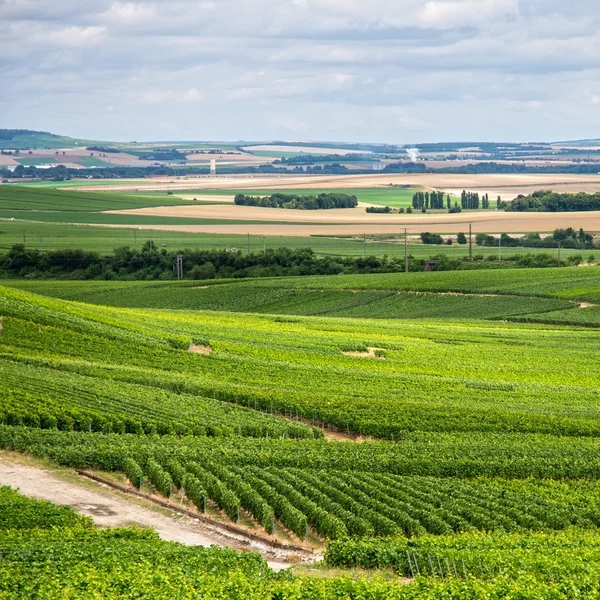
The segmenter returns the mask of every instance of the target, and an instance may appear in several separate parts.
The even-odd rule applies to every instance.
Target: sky
[[[551,141],[600,137],[600,5],[597,0],[259,0],[173,0],[153,2],[128,2],[101,0],[0,0],[0,128],[27,128],[98,140],[320,140],[382,142],[404,144],[440,141]]]

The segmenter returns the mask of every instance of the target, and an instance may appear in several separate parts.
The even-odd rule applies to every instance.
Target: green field
[[[112,193],[68,191],[48,189],[41,189],[28,186],[5,186],[0,186],[0,213],[7,217],[7,211],[84,212],[92,212],[140,208],[149,206],[180,205],[191,204],[192,202],[167,194],[153,196],[145,195],[138,198],[137,195]]]
[[[92,144],[100,143],[106,145],[111,142],[97,142],[90,140],[86,140],[57,135],[46,132],[26,130],[19,130],[7,139],[3,136],[0,137],[0,149],[17,149],[21,150],[46,148],[55,149],[71,148],[77,146],[86,146]]]
[[[52,165],[59,164],[54,158],[47,157],[49,158],[38,158],[16,157],[15,159],[22,165],[26,167],[29,166]]]
[[[206,195],[225,195],[230,196],[241,193],[257,196],[269,196],[277,192],[288,194],[305,195],[314,195],[322,193],[338,193],[342,192],[349,195],[355,195],[359,201],[384,206],[389,206],[393,208],[412,206],[412,198],[415,190],[391,187],[381,188],[360,188],[348,189],[330,188],[308,189],[296,188],[292,189],[287,187],[281,190],[274,189],[249,189],[227,190],[186,190],[185,193],[190,194],[196,193]]]
[[[24,243],[28,247],[39,248],[42,237],[45,250],[72,249],[81,248],[109,255],[116,248],[126,245],[133,247],[151,238],[154,244],[173,249],[226,249],[237,248],[246,254],[248,247],[248,235],[229,234],[189,233],[158,230],[139,230],[132,226],[125,228],[99,227],[58,223],[54,222],[10,221],[8,216],[0,220],[0,251],[6,251],[16,244]],[[259,254],[265,248],[312,248],[316,254],[326,256],[364,256],[365,246],[361,238],[332,238],[320,236],[303,237],[291,236],[262,236],[250,235],[250,252]],[[400,234],[395,240],[387,235],[379,239],[372,237],[367,239],[366,256],[404,257],[404,238]],[[438,246],[408,243],[408,254],[418,259],[427,258],[440,254],[459,259],[468,257],[468,248],[460,245]],[[534,248],[515,248],[510,251],[503,251],[503,255],[547,253],[547,250]],[[581,255],[582,251],[561,249],[562,258],[574,255]],[[481,253],[475,248],[473,252],[474,258],[481,258]],[[486,248],[485,256],[489,258],[493,250]],[[79,219],[76,212],[75,221]]]
[[[256,555],[218,549],[185,548],[136,529],[97,531],[73,512],[23,498],[0,487],[0,593],[42,597],[57,586],[67,597],[82,589],[109,598],[131,595],[121,582],[135,575],[136,591],[149,597],[296,598],[537,598],[588,597],[600,584],[600,425],[600,347],[596,330],[565,324],[510,322],[554,315],[586,314],[576,303],[600,301],[597,267],[310,277],[198,282],[13,281],[0,288],[2,378],[0,382],[0,447],[69,466],[111,473],[118,481],[164,497],[173,494],[188,507],[224,521],[245,521],[260,535],[282,535],[326,549],[325,565],[308,572],[300,566],[279,577]]]
[[[103,160],[95,156],[86,156],[82,157],[78,157],[77,164],[87,168],[96,167],[109,167],[114,166],[106,160]]]
[[[419,273],[398,273],[267,278],[240,280],[212,280],[202,282],[202,288],[194,281],[113,282],[109,281],[35,281],[13,280],[5,283],[25,290],[68,300],[73,300],[118,306],[153,308],[205,309],[213,294],[219,293],[224,310],[254,310],[262,306],[269,298],[274,308],[297,293],[306,301],[309,297],[324,298],[328,294],[395,294],[416,297],[419,303],[427,303],[429,296],[447,295],[445,301],[452,303],[457,299],[467,300],[479,299],[492,304],[506,297],[525,303],[530,300],[551,299],[573,303],[586,302],[593,304],[600,303],[599,267],[571,267],[567,268],[525,269],[508,269]],[[366,303],[356,302],[358,306],[364,304],[365,316],[369,316],[369,308]],[[453,307],[443,316],[453,316]],[[574,312],[585,314],[588,309],[584,308]],[[301,302],[296,310],[304,309]],[[485,311],[478,316],[487,317]]]
[[[437,318],[463,319],[468,318],[502,319],[539,316],[544,320],[545,314],[567,314],[578,305],[568,300],[506,294],[491,297],[472,294],[431,293],[377,289],[375,281],[372,289],[361,291],[344,288],[344,276],[335,276],[341,287],[328,289],[333,278],[323,276],[319,278],[307,278],[233,281],[217,280],[199,288],[196,282],[151,282],[7,281],[6,285],[59,298],[119,307],[249,312],[256,313],[392,319]],[[411,279],[414,275],[394,274],[395,286],[402,289],[405,279]],[[315,288],[295,287],[296,282],[306,286],[306,280],[314,282]],[[441,279],[446,273],[434,273],[435,278]],[[588,315],[589,309],[573,311]],[[320,280],[324,280],[325,287],[319,287]]]

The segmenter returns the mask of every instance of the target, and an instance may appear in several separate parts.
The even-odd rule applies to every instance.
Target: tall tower
[[[212,158],[210,160],[210,176],[212,177],[216,176],[216,159]]]

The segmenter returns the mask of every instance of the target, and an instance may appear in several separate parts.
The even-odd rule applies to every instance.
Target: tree
[[[465,234],[461,232],[457,234],[457,243],[460,244],[467,244],[467,239]]]

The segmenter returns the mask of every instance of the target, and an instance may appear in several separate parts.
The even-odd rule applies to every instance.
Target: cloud
[[[0,0],[0,76],[2,80],[0,126],[39,127],[78,136],[114,139],[157,139],[162,135],[222,139],[261,139],[300,135],[308,139],[365,139],[396,142],[459,138],[548,139],[593,136],[600,128],[600,94],[592,83],[600,79],[600,6],[592,0],[391,0],[199,0],[62,0],[57,3],[43,3],[38,0]]]
[[[87,48],[96,46],[104,41],[106,28],[101,26],[74,26],[60,29],[51,29],[43,28],[24,33],[26,41],[36,44],[56,47],[57,46],[68,48]]]
[[[141,101],[146,104],[153,104],[169,102],[184,103],[194,103],[201,102],[205,96],[195,88],[190,88],[183,92],[171,90],[152,90],[144,93],[141,97]]]
[[[430,0],[419,15],[419,21],[423,26],[441,29],[448,29],[460,27],[479,27],[500,19],[515,18],[519,13],[518,0],[456,0],[452,1],[438,0]]]
[[[142,21],[147,21],[156,17],[156,10],[154,4],[142,4],[117,2],[113,2],[108,10],[102,15],[106,20],[116,22],[128,24],[133,23],[138,24]]]

